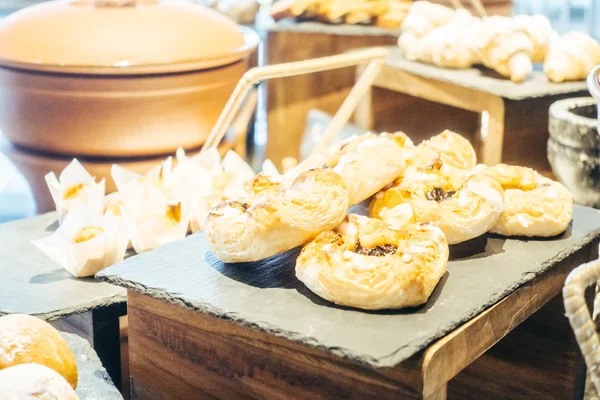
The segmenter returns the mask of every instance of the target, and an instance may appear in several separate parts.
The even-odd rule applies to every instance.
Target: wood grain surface
[[[476,361],[482,354],[553,298],[557,299],[566,275],[579,264],[588,261],[598,245],[595,240],[538,276],[495,305],[484,311],[423,351],[394,367],[378,368],[335,356],[330,352],[315,348],[238,323],[233,318],[221,318],[131,291],[128,298],[130,327],[129,342],[132,379],[132,399],[186,399],[190,398],[249,399],[325,398],[348,399],[376,398],[381,399],[404,398],[445,399],[448,392],[448,382],[473,362],[477,362],[478,368],[471,368],[450,385],[455,399],[498,398],[565,398],[573,391],[575,370],[576,348],[571,337],[571,349],[564,346],[565,340],[556,340],[556,331],[563,336],[570,334],[566,318],[556,322],[557,312],[540,312],[517,334],[504,341],[504,352],[489,351],[482,360]],[[506,351],[507,346],[525,346],[516,351]],[[512,367],[523,371],[516,378]],[[552,345],[554,351],[548,352],[543,345]],[[536,380],[547,385],[530,385]],[[376,331],[372,337],[383,340]],[[555,299],[551,311],[557,310]]]

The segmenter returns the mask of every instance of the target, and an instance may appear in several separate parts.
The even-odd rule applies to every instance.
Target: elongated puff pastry
[[[223,262],[248,262],[261,260],[303,244],[311,240],[320,233],[332,229],[343,221],[349,206],[349,195],[341,177],[329,169],[313,169],[299,174],[291,183],[276,183],[269,190],[239,201],[227,201],[220,204],[210,212],[205,225],[205,233],[212,252]]]
[[[309,289],[322,298],[340,305],[371,310],[384,309],[393,309],[417,306],[426,302],[446,270],[449,253],[448,244],[441,230],[432,224],[411,224],[400,230],[392,229],[382,221],[352,214],[335,230],[323,233],[303,249],[296,262],[296,275]]]
[[[530,55],[534,50],[534,46],[529,37],[519,26],[514,20],[508,17],[498,16],[484,18],[477,35],[477,38],[475,46],[479,60],[487,67],[493,69],[500,74],[511,79],[514,82],[520,82],[528,78],[531,74],[533,67]]]
[[[491,231],[506,236],[548,237],[558,235],[566,230],[572,218],[572,197],[568,189],[558,182],[544,177],[534,170],[525,167],[501,164],[491,167],[477,166],[478,173],[482,173],[492,177],[499,182],[504,189],[505,195],[505,207],[496,224]]]
[[[568,32],[562,36],[556,42],[552,44],[544,62],[544,70],[549,80],[556,83],[560,83],[565,81],[584,80],[592,69],[596,66],[600,64],[600,44],[587,34],[579,32]]]
[[[383,188],[404,172],[406,165],[406,160],[413,146],[412,142],[402,131],[392,134],[384,133],[380,135],[369,133],[351,138],[343,143],[339,151],[332,155],[326,164],[342,177],[344,183],[348,189],[350,197],[350,205],[356,204],[368,198]]]
[[[440,171],[440,163],[430,169],[409,168],[404,176],[396,181],[393,186],[377,194],[373,199],[370,206],[370,216],[382,219],[394,227],[398,228],[410,223],[423,222],[432,222],[438,225],[447,237],[449,244],[457,244],[479,237],[492,229],[504,208],[503,191],[498,182],[486,175],[474,173],[469,175],[465,174],[446,175]]]

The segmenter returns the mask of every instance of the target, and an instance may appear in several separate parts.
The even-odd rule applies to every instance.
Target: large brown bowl
[[[0,129],[11,142],[27,148],[51,153],[78,156],[130,157],[156,155],[173,153],[179,147],[187,149],[201,147],[240,78],[247,69],[247,59],[226,66],[199,71],[165,74],[130,76],[109,75],[105,76],[33,72],[8,68],[0,68]]]
[[[257,46],[260,37],[251,29],[239,26],[232,21],[210,9],[189,3],[164,0],[60,0],[46,2],[18,11],[0,22],[0,130],[12,143],[30,149],[58,155],[89,157],[144,157],[173,153],[179,146],[185,149],[198,148],[203,144],[234,88],[248,67],[247,57]]]

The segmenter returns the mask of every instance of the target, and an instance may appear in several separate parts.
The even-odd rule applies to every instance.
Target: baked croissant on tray
[[[600,44],[588,35],[580,32],[568,32],[551,45],[544,63],[544,70],[550,81],[560,83],[565,81],[582,80],[586,78],[589,73],[595,66],[600,64]]]

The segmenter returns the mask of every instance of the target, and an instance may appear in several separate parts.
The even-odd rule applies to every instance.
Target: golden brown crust
[[[470,142],[462,136],[449,130],[446,130],[441,133],[419,144],[407,162],[408,166],[420,168],[430,168],[435,165],[440,160],[446,169],[472,170],[476,165],[476,154],[474,149]]]
[[[572,197],[568,189],[561,184],[544,177],[534,170],[526,167],[499,164],[491,167],[477,166],[478,171],[491,177],[498,181],[505,191],[505,207],[496,224],[490,231],[506,236],[550,237],[562,233],[567,229],[572,217]]]
[[[260,177],[261,187],[270,187],[268,191],[259,191],[257,195],[237,201],[229,201],[222,203],[210,212],[205,228],[206,237],[213,253],[224,262],[244,262],[257,261],[294,248],[311,240],[321,232],[332,229],[344,219],[349,205],[349,195],[341,177],[329,169],[318,169],[303,172],[290,182],[284,182],[280,186],[267,184],[269,177]],[[277,186],[278,190],[270,190]]]
[[[323,233],[305,247],[298,258],[296,266],[296,276],[314,293],[325,299],[341,305],[372,310],[400,308],[417,306],[426,302],[446,270],[448,255],[448,245],[444,236],[440,229],[430,224],[412,224],[400,230],[392,229],[382,221],[351,214],[344,223],[335,230]]]
[[[389,184],[404,172],[406,164],[406,159],[413,147],[412,141],[402,132],[397,132],[393,134],[384,133],[380,135],[369,133],[351,138],[342,144],[341,148],[329,158],[328,165],[341,176],[350,194],[350,204],[354,205],[368,198]]]
[[[380,218],[396,227],[400,227],[407,223],[426,222],[436,223],[445,234],[450,244],[461,243],[479,236],[489,231],[495,224],[503,209],[503,190],[495,180],[486,175],[474,173],[469,175],[467,173],[448,175],[437,169],[417,169],[412,167],[407,170],[404,177],[397,180],[393,186],[378,193],[373,199],[370,205],[370,217]]]
[[[73,388],[77,387],[78,374],[74,355],[58,331],[49,324],[32,316],[20,314],[14,314],[0,317],[0,370],[19,364],[35,363],[47,366],[62,375]]]

